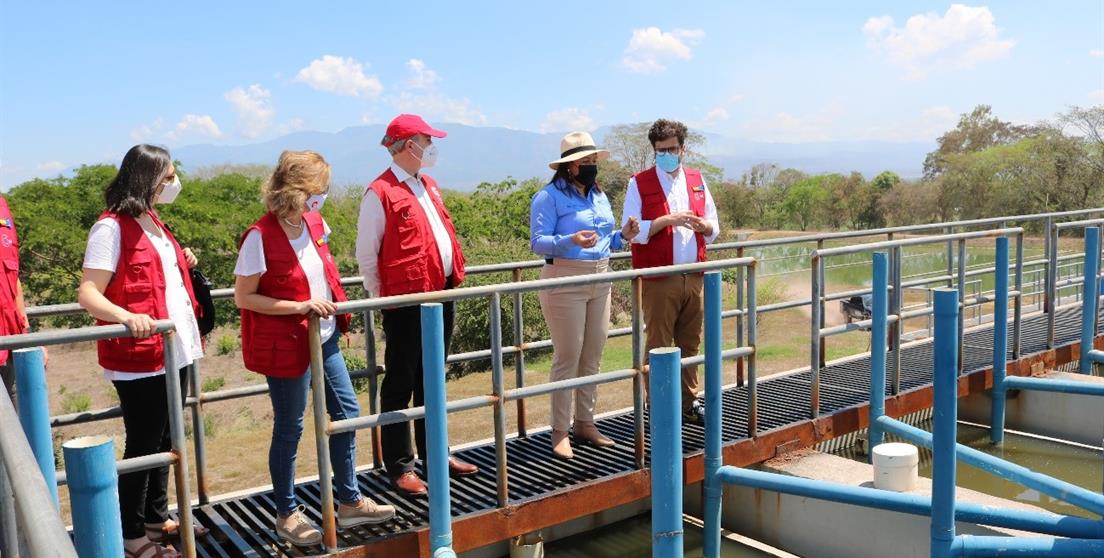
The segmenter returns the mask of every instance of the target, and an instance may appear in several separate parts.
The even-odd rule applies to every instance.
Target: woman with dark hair
[[[187,368],[203,354],[196,318],[197,306],[188,270],[198,262],[189,249],[182,249],[154,210],[154,203],[171,203],[182,189],[169,153],[159,146],[136,145],[127,152],[117,174],[104,192],[107,208],[89,232],[77,301],[101,324],[118,323],[126,325],[134,337],[97,341],[99,362],[118,393],[126,436],[124,459],[168,451],[170,444],[162,335],[154,335],[154,320],[171,319],[177,328],[171,338],[175,366],[179,367],[182,394],[187,383]],[[168,466],[154,469],[120,475],[118,485],[125,553],[127,558],[151,558],[180,556],[166,541],[175,536],[178,525],[167,517]],[[207,530],[196,528],[197,534],[203,535]]]
[[[334,303],[346,300],[336,263],[329,249],[329,228],[319,213],[329,190],[330,167],[321,155],[312,151],[284,151],[261,192],[268,211],[244,233],[235,270],[235,302],[241,310],[242,353],[246,368],[266,376],[273,410],[273,430],[269,454],[269,466],[276,510],[275,531],[279,537],[296,545],[311,546],[321,543],[323,535],[309,520],[294,493],[295,465],[312,374],[323,374],[326,406],[332,421],[359,417],[359,404],[339,346],[339,338],[349,325],[349,314],[336,315]],[[387,521],[396,514],[392,506],[379,504],[361,494],[356,477],[356,443],[354,431],[329,436],[329,451],[338,503],[337,524],[342,528]],[[308,317],[320,317],[320,339],[323,356],[322,370],[311,370],[308,340]]]
[[[548,165],[556,171],[550,183],[534,195],[531,205],[531,250],[547,259],[541,274],[541,279],[607,272],[610,252],[621,249],[634,238],[639,229],[635,220],[618,229],[607,197],[597,183],[597,163],[608,158],[608,151],[596,147],[587,132],[572,132],[561,140],[561,157]],[[596,374],[599,369],[610,321],[611,284],[605,283],[540,291],[539,295],[542,311],[549,328],[554,350],[549,380],[556,381]],[[564,460],[574,458],[567,429],[572,425],[575,440],[599,447],[609,447],[616,444],[600,433],[593,422],[597,391],[594,385],[571,390],[554,392],[551,397],[552,430],[551,443],[553,455]],[[574,413],[571,405],[574,392]]]

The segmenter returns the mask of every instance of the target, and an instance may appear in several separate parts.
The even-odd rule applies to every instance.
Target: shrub
[[[230,354],[239,348],[240,344],[240,340],[236,335],[220,335],[216,344],[216,353],[220,356]]]
[[[207,392],[216,391],[225,386],[225,379],[222,377],[210,377],[203,380],[201,390],[203,392]]]
[[[350,374],[360,371],[365,370],[367,366],[367,358],[362,354],[348,350],[343,350],[342,354],[347,369]],[[369,389],[369,379],[365,377],[351,379],[355,393],[367,393]]]
[[[91,408],[91,400],[89,396],[82,393],[69,392],[64,394],[61,403],[63,410],[69,413],[85,412]]]
[[[490,345],[490,297],[483,297],[456,302],[455,321],[450,351],[454,353],[489,349]],[[528,242],[522,239],[490,241],[473,241],[464,251],[469,266],[493,263],[532,260],[538,258],[530,251]],[[523,338],[528,341],[548,338],[548,330],[544,320],[536,293],[526,293],[522,297]],[[513,296],[505,296],[501,301],[501,321],[503,346],[510,346],[515,343],[513,336],[514,323]],[[466,276],[463,286],[467,287],[513,281],[511,272],[471,275]],[[474,371],[490,369],[489,359],[469,362],[452,364],[449,369],[449,376],[458,377]],[[539,269],[522,272],[522,280],[533,280],[539,276]]]

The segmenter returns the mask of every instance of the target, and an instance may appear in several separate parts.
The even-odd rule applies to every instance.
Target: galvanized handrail
[[[175,324],[170,320],[155,320],[152,335],[163,335],[164,366],[166,375],[166,394],[172,451],[116,461],[117,473],[122,474],[172,465],[174,469],[181,539],[185,557],[194,558],[196,554],[192,515],[187,450],[184,433],[182,396],[179,379],[179,371],[176,366],[172,337],[175,333]],[[118,324],[0,336],[0,350],[15,350],[20,348],[49,346],[61,344],[127,337],[133,336],[126,326]],[[67,479],[64,472],[57,472],[59,484]],[[16,430],[2,427],[1,431],[6,435]],[[8,399],[5,391],[4,399]],[[4,424],[12,424],[5,420]]]
[[[824,339],[828,336],[854,331],[870,325],[870,321],[829,328],[825,328],[825,259],[833,256],[886,250],[890,252],[889,272],[892,296],[889,301],[891,319],[889,327],[890,346],[892,350],[892,392],[895,396],[900,391],[900,356],[901,336],[906,316],[901,310],[903,303],[901,272],[901,254],[904,247],[928,244],[958,243],[958,266],[957,281],[960,303],[964,307],[986,303],[985,297],[978,296],[971,300],[965,300],[966,270],[966,242],[971,239],[994,238],[1014,236],[1016,240],[1015,288],[1014,293],[1015,301],[1013,353],[1018,356],[1020,341],[1020,326],[1022,313],[1023,229],[1018,227],[991,230],[902,239],[815,250],[810,257],[810,302],[812,310],[810,324],[810,367],[811,375],[810,417],[817,418],[820,413],[820,372],[826,361]],[[964,335],[964,312],[959,312],[959,339]],[[908,317],[917,317],[929,314],[929,309],[908,312]],[[993,270],[1007,265],[994,263]]]
[[[636,467],[644,468],[643,402],[641,376],[644,370],[637,352],[643,347],[643,324],[637,316],[641,311],[639,295],[633,298],[633,325],[634,369],[598,373],[584,378],[575,378],[508,390],[504,389],[500,316],[502,296],[558,288],[610,283],[627,280],[634,282],[634,292],[639,293],[641,280],[677,274],[700,273],[736,268],[747,269],[747,287],[752,294],[755,288],[755,259],[750,257],[653,268],[607,272],[558,278],[480,286],[344,302],[335,305],[339,314],[448,302],[483,297],[490,297],[492,360],[492,393],[445,403],[445,413],[436,413],[436,418],[446,417],[448,413],[490,406],[494,412],[494,443],[496,458],[496,494],[498,507],[509,506],[508,467],[506,449],[505,405],[508,400],[630,379],[634,379],[634,415],[635,419],[634,448]],[[332,472],[328,452],[329,435],[428,417],[426,406],[333,421],[329,421],[325,411],[322,374],[312,374],[312,385],[315,395],[312,399],[318,457],[324,541],[328,549],[333,550],[337,541],[332,491],[330,487]],[[750,433],[755,436],[756,397],[754,345],[748,345],[725,351],[719,358],[746,359],[750,378],[749,393]],[[310,346],[312,367],[321,367],[322,357],[319,320],[313,317],[310,322]],[[748,341],[755,341],[755,320],[748,320]],[[751,295],[747,313],[755,313],[755,298]],[[688,358],[681,361],[681,367],[702,360]]]
[[[76,558],[76,551],[71,542],[49,490],[22,429],[18,427],[19,420],[12,402],[6,390],[0,388],[0,425],[0,460],[0,488],[0,506],[15,511],[16,521],[7,520],[0,524],[0,532],[7,548],[0,548],[0,553],[16,555],[16,543],[20,535],[25,539],[27,549],[33,557],[44,556],[69,557]],[[9,494],[15,502],[6,502]]]
[[[1077,211],[1005,217],[854,231],[783,237],[773,239],[719,243],[707,247],[708,251],[736,250],[739,257],[751,249],[792,244],[815,243],[820,249],[829,241],[870,236],[904,234],[1006,223],[1045,220],[1045,257],[1023,265],[1042,264],[1044,273],[1043,312],[1049,313],[1048,346],[1053,346],[1053,319],[1059,305],[1058,290],[1078,286],[1078,282],[1050,280],[1058,274],[1059,262],[1075,259],[1077,255],[1058,255],[1057,226],[1065,226],[1054,219],[1104,212],[1104,207]],[[207,504],[205,438],[202,426],[203,404],[266,394],[269,387],[265,384],[225,389],[204,393],[200,390],[200,366],[197,362],[190,376],[190,395],[184,404],[191,409],[199,502]],[[525,353],[550,348],[552,342],[547,339],[528,342],[523,340],[522,292],[513,292],[513,344],[502,348],[501,354],[514,356],[515,387],[524,388]],[[369,413],[377,412],[378,375],[383,371],[377,364],[374,311],[364,310],[367,365],[364,370],[351,371],[351,377],[369,379]],[[55,426],[92,422],[121,416],[121,408],[115,407],[54,416],[50,422]],[[475,266],[467,269],[468,274],[512,272],[513,282],[520,282],[522,270],[543,266],[543,260]],[[745,289],[743,268],[737,268],[737,309],[722,312],[722,319],[735,318],[737,323],[737,342],[741,344],[746,318]],[[29,307],[27,315],[38,318],[84,313],[77,303]],[[951,268],[946,274],[900,282],[900,288],[938,284],[943,281],[951,285],[956,276]],[[812,299],[797,299],[757,307],[756,316],[812,304]],[[489,359],[494,352],[490,349],[450,354],[446,362],[453,363]],[[527,434],[524,398],[517,398],[518,432],[522,437]],[[858,294],[870,293],[869,288],[825,295],[820,305],[822,310],[824,302]],[[609,338],[631,335],[633,327],[612,328],[608,333]],[[212,290],[213,298],[220,300],[232,297],[233,290],[224,288]],[[929,309],[898,312],[906,318],[930,315]],[[745,379],[744,361],[737,360],[737,383],[742,384]],[[966,270],[965,277],[991,272],[993,267]],[[341,283],[348,286],[360,284],[361,277],[346,277]],[[622,260],[629,257],[628,253],[617,253],[611,259]],[[372,429],[373,447],[378,448],[377,431]],[[643,352],[634,348],[634,359],[643,359]],[[373,455],[376,467],[380,465],[378,450]]]

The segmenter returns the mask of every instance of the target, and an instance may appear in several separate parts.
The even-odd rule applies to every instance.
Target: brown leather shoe
[[[466,462],[456,457],[450,456],[448,460],[448,465],[450,476],[470,476],[478,473],[478,467],[472,464]]]
[[[392,483],[396,490],[403,493],[414,496],[423,496],[427,494],[427,489],[425,483],[419,478],[415,472],[411,471],[407,471],[398,477],[392,479]]]

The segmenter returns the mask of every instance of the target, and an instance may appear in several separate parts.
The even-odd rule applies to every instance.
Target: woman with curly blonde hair
[[[241,310],[242,350],[246,368],[266,376],[275,419],[268,461],[277,513],[275,524],[277,535],[294,544],[307,546],[321,543],[322,533],[310,523],[294,495],[295,462],[311,376],[308,337],[308,317],[320,316],[326,406],[332,421],[358,417],[359,407],[338,342],[340,332],[347,330],[349,315],[336,316],[334,302],[346,301],[335,262],[329,250],[329,229],[319,212],[327,196],[331,169],[321,155],[312,151],[285,151],[261,191],[268,212],[248,229],[242,239],[236,267],[235,302]],[[378,504],[360,494],[355,472],[356,460],[355,432],[332,435],[328,444],[338,502],[338,526],[343,527],[382,522],[394,517],[394,507]]]

